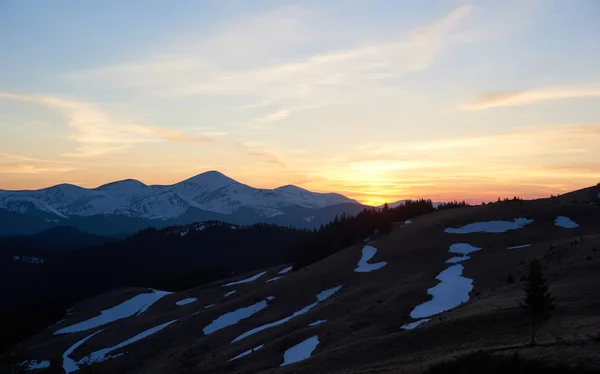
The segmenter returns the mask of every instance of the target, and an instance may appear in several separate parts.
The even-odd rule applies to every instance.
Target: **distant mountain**
[[[207,220],[222,220],[240,224],[251,224],[261,222],[308,228],[316,227],[331,220],[337,213],[355,214],[364,207],[356,201],[336,193],[316,193],[291,185],[283,186],[272,190],[255,188],[238,182],[216,171],[209,171],[175,184],[166,186],[156,185],[149,186],[131,179],[109,183],[93,189],[88,189],[74,185],[64,184],[38,190],[24,191],[14,191],[0,190],[0,235],[30,234],[55,226],[70,226],[86,232],[104,235],[131,233],[150,226],[161,227]]]

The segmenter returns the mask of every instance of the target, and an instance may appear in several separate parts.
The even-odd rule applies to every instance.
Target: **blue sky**
[[[319,191],[336,191],[372,204],[409,197],[488,199],[506,195],[543,196],[600,182],[600,44],[596,41],[600,31],[600,4],[593,0],[479,1],[251,1],[110,1],[96,2],[62,1],[31,3],[10,0],[0,3],[0,50],[7,51],[0,60],[0,189],[38,188],[64,182],[93,187],[115,179],[136,178],[147,183],[167,184],[215,168],[247,184],[269,188],[291,183]]]

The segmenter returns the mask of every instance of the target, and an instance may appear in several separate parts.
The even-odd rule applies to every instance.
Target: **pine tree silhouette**
[[[549,292],[545,277],[541,265],[536,258],[529,263],[529,273],[525,280],[525,291],[526,295],[523,301],[522,306],[532,323],[531,346],[535,346],[535,340],[536,326],[548,318],[550,310],[553,310],[556,304],[555,299]]]

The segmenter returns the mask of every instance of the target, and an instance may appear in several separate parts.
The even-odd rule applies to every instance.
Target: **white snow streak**
[[[93,361],[97,361],[99,362],[122,355],[122,353],[114,356],[110,356],[109,354],[114,351],[134,343],[155,333],[178,321],[176,319],[164,323],[146,330],[138,334],[133,337],[122,342],[112,347],[107,348],[96,351],[92,353],[80,360],[78,364],[84,364],[85,359],[89,357]]]
[[[468,260],[471,257],[467,256],[456,256],[447,260],[446,263],[450,264],[454,264]]]
[[[513,246],[506,248],[509,249],[516,249],[523,248],[531,246],[531,244],[527,244],[523,245]]]
[[[100,330],[87,336],[74,344],[68,349],[64,352],[63,357],[63,368],[66,374],[79,370],[78,364],[73,360],[69,356],[79,347],[84,344],[84,343],[95,335],[99,333],[104,330]]]
[[[237,285],[251,282],[259,278],[265,274],[267,273],[267,271],[263,271],[263,272],[257,274],[249,278],[244,279],[239,281],[231,282],[224,285],[222,287]]]
[[[285,351],[284,356],[284,362],[279,366],[284,366],[288,365],[308,359],[312,354],[316,348],[319,343],[318,336],[313,336],[294,346]]]
[[[287,273],[293,269],[293,266],[290,266],[282,270],[278,273],[278,275],[282,275]]]
[[[135,315],[138,315],[142,313],[161,298],[172,293],[164,291],[154,290],[151,292],[137,295],[122,303],[109,309],[103,310],[100,315],[67,327],[60,329],[54,333],[54,335],[84,331]]]
[[[330,297],[342,288],[342,285],[323,291],[317,295],[317,301],[305,307],[289,316],[274,322],[266,324],[250,330],[244,333],[233,340],[232,343],[236,342],[254,334],[269,328],[277,326],[286,323],[294,318],[306,313],[316,306]]]
[[[205,327],[203,331],[206,336],[214,332],[224,328],[238,323],[240,320],[245,319],[258,312],[264,309],[268,306],[268,302],[273,300],[275,297],[269,296],[264,300],[250,306],[238,309],[232,312],[227,313],[222,315]]]
[[[240,354],[229,360],[230,362],[235,360],[246,356],[264,347],[264,345],[260,345],[258,346],[253,348]]]
[[[183,299],[176,302],[175,304],[179,306],[183,306],[194,302],[197,301],[197,298],[185,298],[187,299]]]
[[[482,232],[491,233],[500,233],[505,232],[509,230],[520,229],[534,221],[529,219],[523,218],[518,218],[512,221],[496,221],[480,222],[472,223],[462,227],[458,228],[446,228],[445,231],[446,233],[457,234],[465,234]]]
[[[276,276],[276,277],[269,279],[264,283],[268,283],[276,281],[284,277],[282,276]]]
[[[223,298],[224,296],[224,298],[232,295],[236,293],[237,291],[238,290],[234,290],[230,291],[224,294]]]
[[[384,261],[371,264],[367,262],[376,254],[377,250],[375,247],[369,245],[365,245],[362,250],[362,256],[358,263],[357,267],[354,270],[354,272],[369,272],[377,270],[383,267],[388,263]]]
[[[560,216],[555,219],[555,225],[560,227],[567,228],[575,228],[579,226],[578,224],[573,221],[568,217],[562,216]]]
[[[424,318],[411,323],[406,324],[400,327],[403,329],[408,330],[413,329],[431,320],[428,318]]]
[[[217,304],[212,304],[205,306],[204,309],[208,309],[213,307]]]
[[[316,326],[321,324],[327,322],[327,320],[318,320],[314,322],[313,322],[308,325],[310,327]]]

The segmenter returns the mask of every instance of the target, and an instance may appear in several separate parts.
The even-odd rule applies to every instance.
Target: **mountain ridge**
[[[170,185],[147,185],[135,179],[128,179],[106,183],[95,188],[86,188],[71,184],[61,184],[36,190],[0,190],[0,208],[12,211],[20,211],[27,210],[26,202],[33,204],[35,208],[64,218],[72,216],[89,216],[97,214],[113,214],[152,219],[162,219],[178,217],[191,207],[197,208],[217,213],[230,214],[242,207],[249,207],[267,216],[281,215],[281,207],[294,205],[311,208],[321,208],[344,203],[360,203],[341,194],[312,192],[293,185],[282,186],[272,189],[256,188],[239,182],[215,170],[211,170]]]
[[[71,226],[88,233],[111,236],[134,232],[150,226],[157,228],[206,220],[225,220],[237,224],[272,223],[301,228],[314,228],[329,221],[339,214],[355,214],[366,207],[357,201],[337,193],[317,193],[292,185],[283,186],[273,189],[255,188],[237,181],[213,169],[170,185],[147,185],[135,179],[126,179],[112,182],[93,188],[86,188],[71,184],[61,184],[37,190],[0,190],[0,236],[29,234],[56,226]],[[16,224],[15,216],[8,213],[17,213],[19,221],[27,222],[26,226]]]

